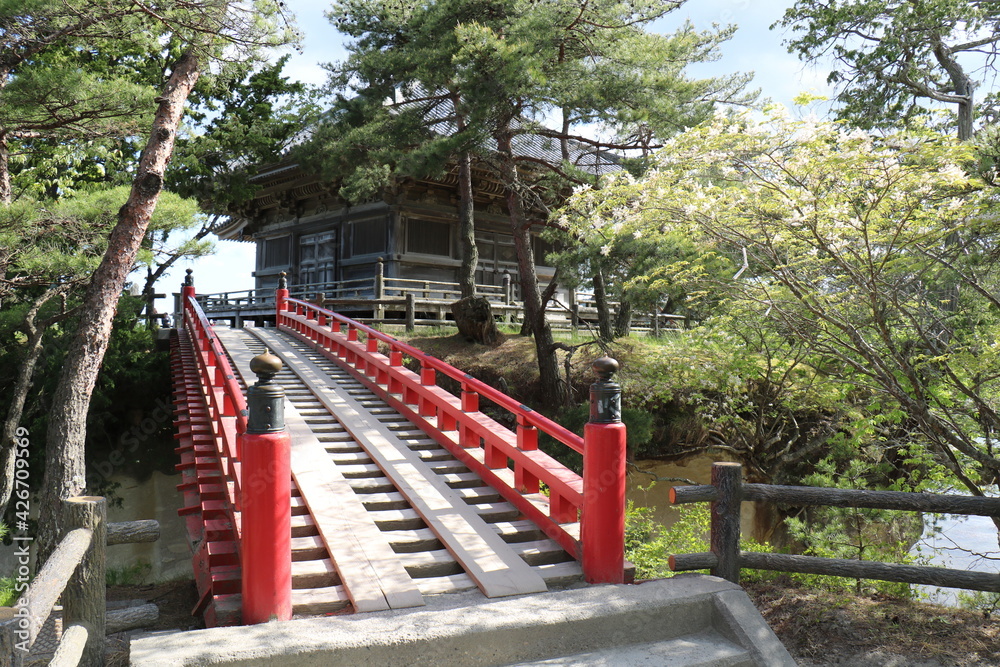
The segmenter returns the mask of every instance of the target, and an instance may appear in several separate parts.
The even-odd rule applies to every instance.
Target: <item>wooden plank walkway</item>
[[[488,598],[540,592],[548,590],[544,580],[497,535],[480,515],[475,511],[429,467],[419,453],[411,450],[401,436],[401,432],[390,428],[368,412],[357,399],[330,386],[321,367],[301,352],[297,351],[287,339],[274,330],[258,329],[252,331],[293,370],[325,407],[351,434],[376,464],[392,481],[397,490],[423,519],[431,530]]]
[[[275,379],[286,391],[285,415],[293,440],[293,479],[301,497],[293,508],[293,550],[297,568],[296,582],[333,581],[358,611],[420,605],[424,596],[479,589],[489,597],[537,592],[583,579],[579,564],[440,445],[394,411],[337,364],[304,343],[270,329],[230,330],[220,327],[215,330],[245,384],[256,380],[248,371],[248,360],[268,347],[284,359],[287,365]]]
[[[293,478],[319,536],[337,570],[356,611],[371,611],[424,605],[422,596],[356,494],[295,406],[289,401],[285,407],[285,422],[291,436],[291,466]],[[254,354],[246,345],[248,341],[237,332],[222,329],[217,332],[246,387],[257,380],[248,368]]]
[[[194,348],[185,331],[180,330],[172,345],[172,361],[175,386],[176,424],[182,483],[178,488],[184,493],[185,507],[179,512],[185,519],[189,537],[195,548],[194,571],[201,599],[193,613],[204,615],[206,623],[211,626],[239,624],[240,620],[240,572],[238,549],[240,513],[236,508],[234,485],[223,478],[223,470],[228,469],[222,460],[221,438],[210,415],[194,358]],[[300,616],[332,613],[346,610],[351,603],[335,573],[325,564],[330,560],[324,546],[305,543],[313,534],[302,518],[309,512],[293,482],[292,495],[293,535],[292,594],[293,613]]]

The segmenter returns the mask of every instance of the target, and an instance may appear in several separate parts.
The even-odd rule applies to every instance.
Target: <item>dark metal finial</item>
[[[611,379],[613,374],[619,370],[620,366],[615,359],[608,357],[601,357],[593,362],[592,368],[599,379],[591,385],[590,396],[590,423],[615,423],[621,421],[621,387]]]
[[[190,287],[194,287],[193,276],[193,269],[189,268],[186,271],[186,276],[183,283],[183,286]]]
[[[592,369],[601,381],[609,381],[612,375],[619,370],[620,365],[615,359],[608,357],[602,357],[595,360],[592,364]]]
[[[256,356],[252,358],[249,365],[251,370],[258,378],[257,386],[269,384],[275,375],[283,368],[283,364],[280,358],[275,355],[269,350],[264,353]]]
[[[272,383],[273,378],[283,367],[281,359],[268,350],[263,354],[255,356],[250,362],[250,370],[258,377],[258,381],[247,390],[248,423],[246,433],[264,433],[282,431],[284,427],[283,409],[284,405],[284,391],[281,386]]]
[[[287,276],[286,272],[282,271],[279,276],[278,283],[278,289],[287,289]]]

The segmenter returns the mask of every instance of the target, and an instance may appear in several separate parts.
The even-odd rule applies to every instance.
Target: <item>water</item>
[[[928,515],[923,535],[910,551],[925,564],[962,570],[989,572],[1000,572],[1000,550],[997,539],[997,529],[990,517],[943,515],[937,519]],[[931,602],[953,606],[958,605],[960,591],[971,595],[972,591],[928,586],[917,586],[918,590]]]

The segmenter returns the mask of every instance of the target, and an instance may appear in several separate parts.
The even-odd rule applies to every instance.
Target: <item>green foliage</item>
[[[226,213],[251,197],[255,191],[250,179],[259,167],[275,162],[305,128],[313,124],[319,115],[319,108],[311,99],[313,94],[304,84],[290,81],[282,72],[289,55],[256,69],[245,63],[243,70],[232,73],[231,80],[204,91],[198,90],[183,135],[179,137],[166,177],[167,187],[182,195],[195,198],[205,209]]]
[[[0,577],[0,607],[12,607],[17,602],[19,595],[16,587],[18,582],[14,578],[4,577]]]
[[[224,98],[227,85],[258,66],[262,59],[261,49],[288,43],[293,37],[279,4],[266,1],[242,3],[164,3],[155,10],[120,0],[96,3],[89,0],[5,0],[0,3],[0,50],[5,54],[0,69],[4,82],[0,97],[0,149],[10,153],[10,174],[0,171],[0,192],[12,175],[14,198],[54,199],[94,185],[120,185],[130,181],[143,143],[139,130],[149,127],[157,102],[155,98],[172,67],[185,50],[195,50],[205,63],[195,96]]]
[[[707,384],[707,391],[693,394],[704,417],[725,414],[730,423],[752,426],[752,451],[765,442],[774,461],[817,461],[824,445],[890,442],[929,451],[921,460],[976,493],[1000,472],[991,444],[1000,427],[1000,378],[993,373],[998,353],[1000,271],[991,259],[1000,234],[989,195],[962,167],[974,164],[972,148],[923,132],[876,137],[812,119],[791,122],[782,108],[774,108],[763,121],[746,115],[724,116],[675,138],[657,156],[658,169],[639,182],[617,175],[600,189],[580,191],[570,203],[571,210],[599,207],[604,199],[632,202],[619,216],[620,234],[671,235],[681,232],[707,252],[726,255],[737,270],[731,277],[687,272],[687,265],[654,267],[648,278],[681,280],[688,293],[715,299],[717,314],[703,324],[706,334],[720,341],[728,331],[731,348],[746,347],[730,360],[720,354],[707,371],[679,369]],[[783,428],[773,432],[773,415],[805,397],[826,407],[804,429],[783,418]],[[724,377],[746,388],[727,409],[706,413]],[[728,364],[741,364],[741,373],[720,373]]]
[[[541,4],[524,0],[444,0],[416,5],[384,0],[340,0],[334,3],[329,17],[339,31],[351,38],[348,59],[331,67],[330,88],[338,94],[329,121],[316,132],[316,146],[309,147],[313,165],[344,179],[342,195],[354,201],[382,187],[391,173],[420,177],[442,173],[458,155],[467,151],[483,157],[496,150],[501,135],[535,137],[519,143],[555,143],[570,138],[606,150],[609,141],[595,142],[574,128],[597,123],[615,136],[611,143],[638,150],[648,147],[650,142],[704,118],[717,100],[739,98],[748,76],[693,79],[685,75],[687,64],[715,59],[718,45],[732,34],[732,27],[699,32],[688,24],[669,36],[648,31],[649,24],[676,8],[672,4],[646,0],[625,4],[603,0],[582,4],[569,0]],[[574,179],[589,178],[563,149],[559,158],[532,155],[533,168]],[[562,132],[542,125],[539,119],[559,113],[566,123]],[[553,195],[539,181],[536,195]]]
[[[974,610],[983,614],[984,618],[988,619],[995,615],[1000,608],[1000,593],[979,591],[958,591],[957,598],[961,607]]]
[[[699,503],[677,506],[678,518],[668,529],[654,520],[650,508],[636,507],[630,502],[626,511],[625,558],[636,566],[636,579],[666,578],[674,575],[669,567],[669,557],[674,554],[700,553],[709,551],[708,536],[710,528],[709,504]]]
[[[917,3],[902,0],[813,2],[809,0],[797,0],[776,25],[791,29],[793,37],[785,41],[790,51],[807,60],[834,62],[828,81],[838,87],[839,116],[861,127],[897,128],[911,126],[915,118],[928,115],[940,103],[959,105],[959,138],[968,138],[972,131],[973,92],[993,72],[993,61],[998,53],[998,34],[996,30],[1000,17],[995,4],[952,0],[927,0]]]
[[[627,449],[631,457],[642,456],[653,437],[654,416],[647,412],[630,408],[623,408],[621,418],[627,429]],[[545,452],[568,467],[578,472],[582,472],[583,460],[582,456],[543,432],[540,435],[539,447]],[[558,414],[555,419],[558,423],[582,437],[584,433],[584,428],[590,417],[590,408],[588,403],[567,409]]]
[[[729,275],[735,270],[730,259],[705,249],[681,231],[649,235],[641,229],[625,230],[624,218],[639,201],[634,197],[618,198],[615,194],[626,190],[613,190],[592,198],[578,198],[560,214],[556,226],[548,228],[543,235],[560,249],[548,255],[548,260],[558,267],[568,287],[587,287],[598,270],[603,273],[609,299],[628,303],[637,310],[684,315],[688,319],[700,320],[710,314],[716,305],[717,295],[707,295],[701,291],[688,292],[695,283],[692,277]],[[621,178],[628,182],[633,177],[628,173]],[[669,276],[663,267],[669,267]]]
[[[170,404],[169,360],[166,351],[157,350],[153,334],[137,320],[141,300],[123,295],[119,305],[109,345],[92,399],[88,417],[87,449],[88,463],[88,491],[98,495],[109,495],[114,503],[114,487],[106,473],[147,473],[154,469],[171,471],[174,461],[170,433],[171,421],[165,409],[154,433],[141,432],[134,449],[127,435],[146,416],[154,414],[158,407]],[[48,405],[57,383],[67,348],[75,331],[75,320],[71,319],[50,327],[45,333],[45,344],[35,377],[35,383],[19,423],[28,430],[33,446],[29,449],[30,489],[36,491],[44,469],[43,444],[48,422]],[[19,346],[0,346],[0,386],[11,386],[22,352]],[[0,412],[5,413],[11,396],[6,392],[0,395]],[[0,315],[13,312],[4,307]]]
[[[18,583],[15,578],[9,577],[0,577],[0,607],[12,607],[19,597],[16,587]],[[0,540],[5,539],[9,532],[8,526],[4,523],[0,522]]]
[[[910,544],[920,536],[921,525],[919,517],[911,512],[858,508],[821,506],[813,508],[785,521],[790,537],[803,546],[805,555],[821,557],[908,564],[916,562],[909,552]],[[879,477],[868,462],[856,458],[838,465],[828,458],[820,462],[815,473],[802,480],[802,485],[838,488],[872,488]],[[853,587],[857,593],[873,591],[897,597],[911,597],[912,591],[908,584],[880,581],[858,580],[816,575],[801,575],[798,579],[811,586],[836,590]]]
[[[654,520],[651,508],[635,507],[630,501],[626,510],[625,558],[636,566],[636,579],[666,578],[674,575],[669,566],[669,556],[677,554],[702,553],[710,551],[709,536],[711,525],[710,505],[706,503],[683,504],[676,507],[677,519],[667,527]],[[761,552],[769,550],[766,546],[749,539],[743,539],[740,546],[742,550]]]

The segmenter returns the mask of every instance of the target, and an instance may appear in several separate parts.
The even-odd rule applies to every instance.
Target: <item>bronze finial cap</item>
[[[193,277],[193,269],[189,268],[186,271],[186,276],[183,283],[184,286],[194,286]]]
[[[280,358],[269,351],[254,357],[249,363],[250,368],[258,377],[258,382],[247,388],[246,397],[248,412],[247,433],[254,434],[277,432],[284,429],[284,391],[280,384],[272,382],[274,375],[280,371],[283,365]]]
[[[283,271],[279,273],[278,289],[287,289],[287,273]]]
[[[611,375],[618,371],[620,367],[619,362],[613,358],[607,357],[602,357],[595,360],[592,364],[592,369],[599,378],[605,380],[610,379]]]
[[[283,364],[280,358],[269,351],[256,356],[251,360],[249,365],[252,372],[259,377],[261,381],[265,382],[269,380],[283,368]]]

